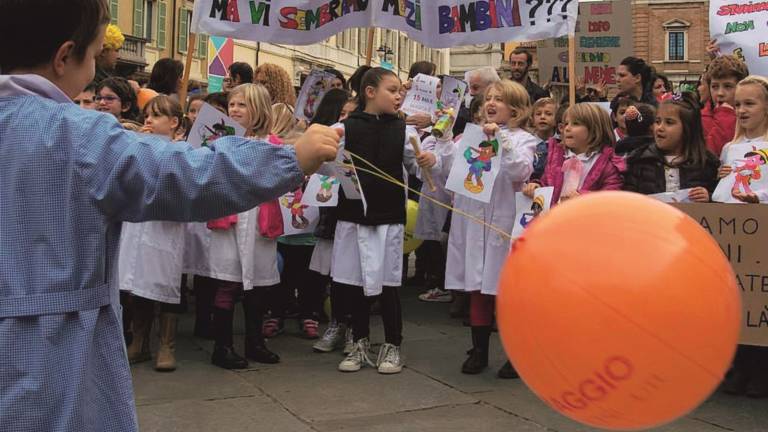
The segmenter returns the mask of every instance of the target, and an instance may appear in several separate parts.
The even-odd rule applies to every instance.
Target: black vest
[[[372,115],[356,110],[343,122],[345,127],[345,149],[365,159],[395,179],[403,182],[403,155],[405,139],[405,121],[394,115]],[[367,204],[367,215],[363,214],[362,200],[348,200],[341,189],[337,211],[338,220],[364,225],[404,224],[406,220],[406,194],[402,187],[370,174],[358,170],[358,176]],[[363,161],[352,156],[355,166],[375,171]]]

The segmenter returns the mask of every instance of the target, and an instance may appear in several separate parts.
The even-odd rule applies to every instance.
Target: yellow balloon
[[[414,233],[416,225],[419,205],[418,202],[412,200],[408,200],[407,205],[407,219],[405,227],[403,250],[404,254],[408,254],[417,249],[422,244],[423,240],[415,238]]]

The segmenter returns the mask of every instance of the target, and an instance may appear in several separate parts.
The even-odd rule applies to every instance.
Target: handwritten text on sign
[[[736,56],[747,64],[751,73],[758,75],[768,75],[768,13],[768,1],[752,2],[754,1],[710,0],[710,33],[712,38],[716,40],[722,53]]]
[[[724,204],[677,204],[676,206],[699,222],[718,242],[733,267],[742,296],[744,309],[743,314],[741,344],[768,346],[768,247],[768,226],[760,224],[768,219],[768,206]]]

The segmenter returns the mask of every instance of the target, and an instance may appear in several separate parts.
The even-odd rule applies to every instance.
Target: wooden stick
[[[576,104],[576,53],[575,37],[574,33],[569,35],[568,56],[569,92],[569,102],[571,107]]]
[[[179,102],[184,112],[186,112],[187,98],[192,59],[194,51],[194,47],[196,42],[196,34],[190,32],[188,38],[188,44],[185,64],[182,81],[178,92]]]
[[[436,188],[433,182],[430,169],[428,168],[422,168],[422,174],[428,185],[431,192],[435,192]],[[421,155],[421,151],[417,137],[413,136],[410,136],[410,142],[414,149],[415,153],[417,157]]]
[[[376,29],[373,27],[368,28],[367,38],[366,61],[366,66],[370,66],[372,61],[373,49],[374,38]]]

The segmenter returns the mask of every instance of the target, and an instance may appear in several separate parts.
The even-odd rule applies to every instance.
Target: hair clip
[[[681,92],[676,92],[672,94],[671,99],[676,102],[679,102],[683,100],[683,96]]]
[[[637,120],[638,122],[642,122],[643,120],[643,116],[635,106],[629,106],[626,110],[624,116],[626,121],[627,120],[633,120],[631,121]]]

